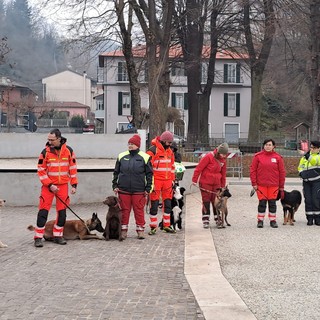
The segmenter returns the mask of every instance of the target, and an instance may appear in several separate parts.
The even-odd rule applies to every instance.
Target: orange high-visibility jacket
[[[52,184],[58,185],[65,184],[69,182],[72,186],[76,186],[78,182],[77,179],[77,171],[76,158],[72,148],[63,143],[60,150],[58,150],[52,147],[48,146],[42,151],[39,157],[38,164],[38,175],[42,184],[46,186],[50,186]]]
[[[152,163],[154,179],[157,180],[171,180],[171,181],[175,180],[175,174],[174,155],[170,147],[168,149],[164,149],[163,145],[160,142],[159,137],[152,140],[152,145],[146,153],[151,156],[151,163]]]

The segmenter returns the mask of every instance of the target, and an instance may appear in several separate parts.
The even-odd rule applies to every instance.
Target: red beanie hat
[[[137,134],[133,135],[128,141],[128,143],[131,143],[135,145],[139,148],[140,148],[141,143],[141,139],[139,135]]]
[[[164,141],[171,142],[173,141],[173,135],[170,131],[166,131],[162,133],[160,137],[160,141]]]

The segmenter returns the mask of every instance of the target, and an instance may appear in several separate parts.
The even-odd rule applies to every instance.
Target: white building
[[[216,139],[223,139],[229,142],[236,142],[240,139],[246,139],[248,135],[249,120],[251,100],[251,84],[250,73],[245,68],[244,59],[237,55],[232,55],[226,52],[219,52],[216,58],[216,71],[215,82],[212,89],[210,100],[209,123],[209,137]],[[104,121],[104,133],[114,133],[123,129],[127,129],[131,115],[130,92],[129,81],[126,69],[126,65],[122,50],[103,53],[99,55],[99,67],[103,69],[101,80],[104,90],[103,106],[101,103],[99,114],[96,113],[96,118],[98,117]],[[181,113],[181,118],[185,125],[183,135],[186,136],[187,132],[188,117],[187,94],[187,78],[184,71],[183,62],[175,63],[171,70],[171,77],[170,98],[168,105],[179,109]],[[149,99],[145,68],[145,46],[137,46],[133,51],[135,57],[140,71],[141,94],[141,106],[149,108]],[[206,79],[208,50],[205,46],[203,52],[203,79]],[[173,50],[169,57],[176,60],[177,50]],[[178,133],[173,126],[170,129],[181,136],[181,129]]]

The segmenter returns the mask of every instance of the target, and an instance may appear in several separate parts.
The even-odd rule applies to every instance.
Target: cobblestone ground
[[[204,319],[184,275],[184,230],[174,235],[161,233],[154,236],[146,236],[146,240],[138,240],[136,236],[133,215],[131,218],[128,238],[122,242],[112,240],[108,242],[103,240],[69,241],[67,245],[62,246],[46,241],[43,248],[34,248],[33,243],[33,233],[27,230],[27,225],[35,223],[37,207],[7,207],[0,212],[0,239],[7,244],[8,248],[0,249],[0,319],[62,319],[108,319],[112,320],[131,319],[152,319],[156,320],[167,319]],[[102,204],[91,204],[71,207],[83,219],[90,219],[92,212],[96,212],[105,226],[106,207]],[[54,219],[55,213],[52,209],[48,219]],[[67,219],[76,219],[70,211]]]

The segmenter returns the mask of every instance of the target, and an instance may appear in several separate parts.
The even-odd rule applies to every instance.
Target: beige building
[[[96,111],[96,102],[94,97],[99,94],[97,84],[97,82],[89,78],[86,73],[80,74],[71,70],[66,70],[61,72],[60,72],[42,79],[43,89],[43,96],[45,102],[77,102],[83,105],[89,106],[91,111]]]

